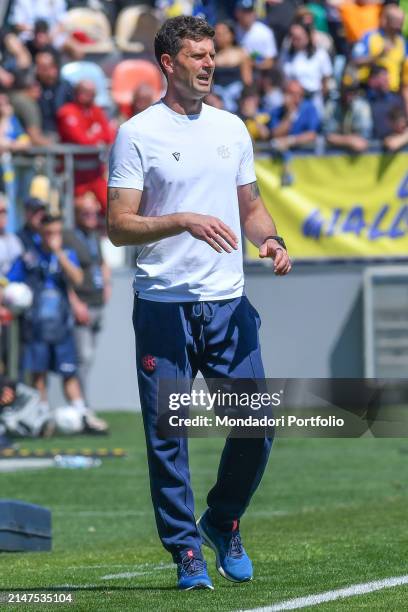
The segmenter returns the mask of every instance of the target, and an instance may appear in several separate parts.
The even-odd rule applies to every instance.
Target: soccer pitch
[[[21,445],[28,448],[79,448],[122,447],[129,453],[126,459],[105,459],[101,467],[88,470],[65,470],[54,468],[26,472],[0,473],[0,497],[18,499],[47,506],[53,512],[53,551],[49,553],[0,553],[0,596],[13,591],[40,592],[73,592],[74,605],[39,604],[23,606],[34,610],[67,609],[90,611],[160,610],[169,611],[211,610],[224,611],[253,609],[356,585],[407,575],[408,532],[407,527],[408,479],[408,439],[281,439],[276,441],[265,477],[241,526],[243,541],[254,563],[255,580],[238,586],[221,578],[215,570],[213,552],[204,548],[216,591],[178,592],[175,587],[175,569],[157,537],[150,499],[141,415],[117,413],[107,415],[113,434],[108,438],[75,438],[25,442]],[[191,472],[196,498],[196,516],[204,509],[206,493],[213,483],[223,441],[219,439],[190,440]],[[301,608],[328,611],[363,610],[408,610],[408,586],[392,586],[373,592]],[[22,609],[16,605],[4,609]]]

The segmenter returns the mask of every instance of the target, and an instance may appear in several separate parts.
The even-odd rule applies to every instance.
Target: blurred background
[[[267,0],[183,1],[161,0],[144,4],[128,0],[4,0],[0,6],[0,227],[2,414],[20,399],[19,408],[36,405],[35,416],[24,422],[28,436],[46,434],[58,408],[71,408],[82,416],[79,422],[66,409],[59,428],[64,433],[107,433],[109,427],[93,410],[136,410],[138,403],[132,323],[132,270],[138,249],[114,247],[107,241],[105,227],[107,154],[120,124],[158,100],[166,87],[154,58],[153,37],[164,19],[185,13],[204,17],[215,27],[216,63],[213,90],[205,102],[241,116],[254,140],[258,181],[266,205],[271,212],[296,264],[289,278],[274,278],[270,266],[261,263],[253,246],[245,244],[246,291],[262,315],[262,344],[267,376],[282,378],[406,377],[408,362],[408,285],[407,281],[408,181],[408,64],[406,46],[408,3],[357,0]],[[55,286],[63,290],[74,326],[77,362],[67,341],[61,357],[51,336],[48,360],[37,354],[29,335],[38,306],[35,298],[38,287],[46,288],[49,322],[58,327]],[[83,275],[82,283],[67,283],[52,266],[60,242]]]

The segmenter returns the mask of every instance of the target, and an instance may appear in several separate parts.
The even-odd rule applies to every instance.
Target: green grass
[[[51,553],[0,553],[0,593],[14,590],[43,591],[73,584],[75,606],[39,605],[23,607],[37,610],[66,609],[122,612],[126,610],[210,610],[225,611],[251,608],[368,581],[407,574],[408,532],[407,528],[408,470],[407,440],[395,439],[283,439],[276,441],[265,477],[242,524],[244,543],[254,562],[256,580],[243,586],[224,581],[215,571],[212,551],[205,551],[216,591],[180,593],[175,589],[174,567],[157,569],[157,565],[171,563],[170,557],[161,547],[156,532],[149,493],[144,442],[140,417],[133,414],[110,414],[112,436],[107,440],[77,438],[26,442],[24,446],[31,448],[122,446],[129,453],[126,459],[105,459],[101,467],[85,471],[52,469],[0,474],[0,497],[26,500],[49,507],[53,514],[53,549]],[[198,515],[204,507],[206,494],[213,482],[223,441],[219,439],[193,439],[190,444],[192,478]],[[407,610],[408,587],[399,587],[318,606],[312,609],[327,611],[364,610]],[[138,572],[137,577],[103,580],[103,576],[124,572]],[[21,605],[6,609],[23,609]]]

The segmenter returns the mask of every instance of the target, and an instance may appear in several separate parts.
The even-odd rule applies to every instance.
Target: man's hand
[[[12,387],[8,386],[4,386],[1,392],[0,399],[0,406],[7,406],[11,404],[12,404],[15,399],[15,391]]]
[[[238,248],[238,240],[231,228],[216,217],[194,213],[186,213],[184,223],[185,228],[193,237],[206,242],[215,250],[219,253],[225,252],[229,253]]]
[[[51,249],[53,253],[57,254],[58,253],[62,250],[63,241],[62,234],[54,234],[53,236],[49,238],[48,243],[49,248]]]
[[[90,322],[90,315],[88,307],[86,303],[78,299],[77,301],[71,303],[73,310],[74,315],[76,322],[80,325],[88,325]]]
[[[262,244],[259,249],[259,257],[264,258],[271,257],[274,261],[274,273],[277,275],[285,275],[289,273],[291,269],[291,262],[287,252],[276,240],[272,239],[267,239]]]

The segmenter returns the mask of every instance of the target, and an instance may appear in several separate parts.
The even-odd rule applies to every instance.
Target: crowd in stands
[[[166,17],[186,13],[203,16],[214,25],[217,53],[213,92],[206,101],[241,116],[246,122],[254,140],[270,144],[271,150],[282,153],[299,148],[313,149],[319,137],[325,145],[359,153],[375,144],[394,152],[408,143],[408,65],[404,32],[408,29],[404,6],[388,0],[249,0],[156,0],[139,4],[124,0],[36,0],[10,0],[0,37],[0,150],[15,152],[30,146],[48,146],[55,142],[102,146],[112,143],[118,124],[159,97],[160,91],[150,80],[136,79],[133,97],[123,105],[114,89],[119,66],[131,58],[148,60],[155,71],[152,42],[155,32]],[[103,211],[106,207],[104,165],[92,154],[76,160],[75,185],[77,195],[93,191]],[[112,82],[111,98],[100,81],[89,72],[90,62]],[[77,72],[78,62],[88,65]]]
[[[245,0],[153,0],[137,4],[126,0],[10,0],[0,35],[0,152],[13,152],[32,146],[48,147],[57,142],[105,147],[112,142],[119,123],[156,100],[164,86],[154,62],[153,47],[154,33],[165,18],[183,13],[203,16],[215,27],[216,63],[213,91],[206,102],[240,115],[246,123],[254,140],[270,147],[271,151],[284,156],[294,149],[314,150],[317,144],[358,153],[374,146],[395,152],[408,144],[408,65],[404,33],[408,30],[405,3],[401,7],[392,0]],[[75,158],[75,194],[94,193],[103,213],[106,206],[105,168],[97,153]],[[126,63],[135,57],[156,72],[156,84],[149,78],[128,79],[132,69],[137,72],[132,63],[124,70]],[[134,91],[118,91],[131,87],[133,82]]]

